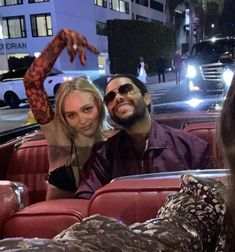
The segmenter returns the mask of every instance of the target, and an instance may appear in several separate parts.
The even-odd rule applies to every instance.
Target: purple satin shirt
[[[114,178],[122,176],[150,173],[166,172],[193,169],[205,169],[212,168],[212,156],[209,144],[200,138],[190,133],[163,125],[161,125],[155,121],[152,121],[151,129],[149,139],[148,146],[143,155],[140,155],[135,149],[129,136],[123,130],[118,133],[104,142],[97,143],[92,150],[91,155],[80,174],[80,183],[78,189],[75,194],[77,198],[85,198],[89,199],[95,191],[111,181]]]

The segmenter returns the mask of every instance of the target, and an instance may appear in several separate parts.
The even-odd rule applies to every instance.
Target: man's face
[[[150,102],[149,94],[147,93],[143,96],[140,91],[133,83],[129,78],[124,77],[120,77],[110,81],[106,88],[105,95],[104,99],[110,115],[113,121],[117,123],[122,126],[127,127],[134,125],[138,120],[144,118],[146,113],[148,113],[147,107]]]

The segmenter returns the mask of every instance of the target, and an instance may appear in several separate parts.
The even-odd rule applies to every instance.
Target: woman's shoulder
[[[226,198],[228,194],[226,185],[219,179],[198,176],[191,173],[184,173],[180,179],[180,188],[179,192],[170,195],[163,206],[159,211],[157,215],[157,219],[169,223],[172,229],[165,229],[166,225],[162,224],[160,228],[165,232],[158,231],[161,236],[161,240],[172,235],[173,239],[180,244],[184,244],[184,247],[191,249],[196,245],[200,247],[204,251],[215,251],[215,248],[220,248],[224,242],[223,238],[224,233],[223,229],[226,209]],[[167,241],[171,244],[172,244],[172,241]]]
[[[209,178],[205,175],[203,176],[195,175],[191,172],[186,172],[181,176],[180,181],[180,189],[178,193],[172,194],[169,196],[166,202],[159,212],[160,215],[163,215],[174,212],[174,213],[178,213],[179,209],[185,214],[190,215],[193,220],[195,218],[202,221],[204,218],[206,223],[214,215],[218,217],[223,218],[225,213],[226,204],[228,197],[228,189],[225,181],[222,181],[222,177],[220,178]]]
[[[182,175],[180,179],[180,185],[181,191],[185,192],[190,193],[196,196],[201,196],[205,199],[207,196],[210,197],[215,197],[215,196],[220,198],[223,202],[227,194],[227,190],[226,181],[225,179],[226,175],[223,177],[217,177],[211,178],[206,175],[198,175],[188,172],[187,172],[183,174]]]
[[[48,142],[48,145],[55,146],[66,146],[70,145],[71,141],[67,136],[64,129],[63,128],[62,124],[55,118],[48,123],[40,126]]]

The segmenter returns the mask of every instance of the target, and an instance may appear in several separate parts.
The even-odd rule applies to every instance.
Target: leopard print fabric
[[[44,89],[43,84],[44,81],[51,70],[56,60],[64,48],[67,47],[67,51],[71,62],[72,62],[78,53],[81,64],[84,65],[86,60],[85,49],[89,49],[92,53],[97,54],[99,53],[97,49],[88,43],[87,39],[82,35],[72,30],[68,29],[62,29],[57,35],[48,45],[43,51],[39,57],[34,61],[26,73],[24,77],[24,83],[27,97],[36,120],[40,124],[44,124],[48,123],[53,119],[55,115],[53,110],[50,104],[47,94]]]
[[[224,196],[227,193],[224,184],[215,180],[195,177],[189,174],[184,174],[181,179],[181,190],[177,193],[171,195],[158,213],[156,217],[143,223],[138,223],[134,224],[129,227],[118,221],[112,218],[96,215],[86,218],[80,223],[72,225],[71,227],[57,235],[53,240],[33,239],[21,239],[15,240],[7,239],[0,241],[0,250],[8,248],[16,248],[20,251],[36,250],[43,251],[82,251],[86,252],[97,251],[124,252],[153,252],[166,251],[173,252],[224,251],[224,237],[223,228],[225,209],[225,203]]]
[[[123,226],[119,227],[120,223],[101,216],[93,216],[80,224],[75,224],[71,230],[68,230],[56,237],[56,239],[69,239],[70,236],[81,241],[81,245],[83,240],[90,240],[90,234],[100,233],[102,238],[107,247],[103,246],[101,251],[108,251],[108,241],[112,241],[114,247],[120,248],[120,251],[172,251],[187,252],[191,251],[195,252],[202,251],[223,251],[225,242],[223,233],[223,229],[225,210],[225,202],[224,195],[227,194],[225,185],[221,182],[211,179],[195,177],[189,174],[184,174],[181,179],[181,190],[177,193],[170,195],[166,202],[157,214],[156,218],[149,220],[144,223],[138,223],[134,224],[129,227]],[[113,240],[122,240],[123,249]],[[93,236],[96,238],[100,241],[100,237]],[[139,243],[134,242],[133,240],[137,239]],[[140,244],[144,244],[144,247],[140,247]],[[94,228],[91,233],[91,227]]]
[[[184,174],[181,179],[181,189],[178,193],[170,195],[164,205],[159,211],[156,217],[142,224],[135,224],[130,227],[134,232],[143,234],[145,233],[149,234],[152,238],[159,240],[168,246],[168,248],[177,249],[177,251],[224,251],[225,239],[223,230],[225,211],[225,202],[224,195],[227,194],[225,185],[221,182],[210,179],[195,177],[189,174]]]
[[[127,226],[114,219],[97,215],[84,219],[81,224],[75,224],[68,229],[64,231],[52,240],[44,239],[24,239],[20,238],[14,239],[5,239],[0,241],[0,251],[47,251],[90,252],[99,252],[103,251],[116,252],[150,252],[148,251],[158,252],[163,251],[164,245],[161,248],[161,243],[157,243],[154,241],[150,241],[143,236],[131,231]]]

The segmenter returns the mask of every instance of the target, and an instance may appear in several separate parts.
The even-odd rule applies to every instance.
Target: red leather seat
[[[39,202],[45,199],[47,184],[47,176],[49,167],[48,160],[48,148],[47,143],[45,139],[41,139],[41,134],[39,140],[32,140],[27,137],[27,141],[22,143],[13,153],[10,160],[6,176],[6,180],[16,181],[20,182],[26,185],[29,189],[30,204],[34,203]],[[223,165],[221,152],[220,152],[215,140],[215,123],[213,122],[206,123],[194,123],[186,125],[183,130],[194,134],[207,141],[211,146],[213,153],[214,153],[213,158],[215,163],[215,167],[221,168]]]
[[[7,179],[14,181],[19,181],[25,184],[29,187],[30,199],[30,203],[39,202],[11,215],[4,228],[4,237],[13,237],[17,236],[32,237],[51,238],[52,237],[75,222],[79,222],[85,217],[97,213],[108,216],[114,217],[127,224],[131,224],[135,222],[142,222],[155,216],[168,194],[179,190],[179,175],[149,178],[136,178],[116,180],[105,186],[96,192],[90,201],[74,199],[68,199],[48,201],[44,201],[46,192],[48,167],[48,158],[47,156],[48,148],[46,140],[26,141],[17,148],[12,155],[8,168]],[[217,146],[215,139],[215,123],[195,123],[185,126],[183,130],[195,134],[209,142],[213,148]]]
[[[23,138],[22,141],[18,142],[11,156],[8,166],[5,179],[8,180],[21,182],[27,186],[29,190],[29,203],[31,204],[39,202],[45,200],[46,196],[47,184],[48,172],[49,168],[48,157],[48,144],[43,135],[41,131],[39,131]],[[106,132],[106,137],[110,137],[118,132],[117,130],[111,130]]]
[[[138,179],[118,180],[114,181],[100,189],[95,193],[91,200],[73,199],[66,199],[43,201],[29,206],[22,210],[11,215],[9,219],[5,224],[4,229],[4,238],[9,237],[25,237],[30,238],[34,237],[47,238],[51,238],[60,232],[76,222],[80,222],[85,217],[98,213],[102,215],[113,217],[127,224],[131,224],[135,222],[141,222],[154,217],[165,200],[166,196],[170,193],[176,192],[179,188],[179,177],[174,177],[172,178]]]
[[[209,143],[212,147],[213,146],[215,142],[215,138],[216,124],[215,122],[201,122],[199,123],[192,123],[188,124],[183,127],[183,131],[186,131],[194,134],[198,136]]]
[[[213,161],[215,168],[223,168],[224,166],[223,157],[222,152],[219,146],[217,137],[216,132],[216,122],[201,122],[199,123],[191,123],[186,125],[183,129],[183,131],[185,131],[189,132],[198,136],[204,140],[208,142],[211,147],[211,150],[213,154]]]
[[[71,199],[52,200],[41,202],[31,205],[24,209],[11,215],[9,219],[5,224],[4,229],[4,237],[30,237],[51,238],[74,223],[79,222],[84,218],[96,214],[100,214],[106,216],[113,217],[122,222],[128,225],[137,222],[143,222],[150,218],[154,218],[165,200],[166,196],[179,190],[179,184],[180,172],[173,173],[149,174],[144,177],[133,176],[133,178],[123,179],[117,179],[96,191],[91,200]],[[225,170],[207,170],[197,171],[189,171],[196,173],[198,176],[215,177],[223,180],[227,178],[227,174]]]
[[[143,222],[151,218],[155,217],[157,212],[165,201],[167,195],[174,193],[179,190],[179,177],[170,177],[166,178],[162,177],[155,177],[157,178],[145,179],[132,179],[116,180],[110,183],[99,190],[95,194],[91,199],[90,205],[88,211],[88,216],[98,213],[102,215],[113,217],[119,220],[128,225],[137,222]]]
[[[31,205],[11,215],[8,221],[5,223],[3,237],[24,237],[31,238],[35,237],[42,238],[52,238],[60,232],[77,222],[80,222],[83,218],[87,217],[87,210],[89,202],[88,200],[72,199],[59,199],[53,200],[39,202]]]
[[[28,193],[27,189],[23,184],[11,182],[9,181],[0,181],[0,200],[1,204],[0,211],[0,237],[4,236],[3,235],[3,226],[6,220],[15,212],[21,210],[23,206],[28,205]],[[24,195],[20,194],[21,189],[23,192],[24,190]]]
[[[49,166],[48,161],[48,147],[47,142],[44,138],[43,140],[29,141],[24,142],[16,148],[11,157],[8,168],[6,176],[6,180],[16,181],[24,184],[28,187],[29,191],[29,200],[30,204],[45,200],[46,193],[47,187],[47,179]]]

